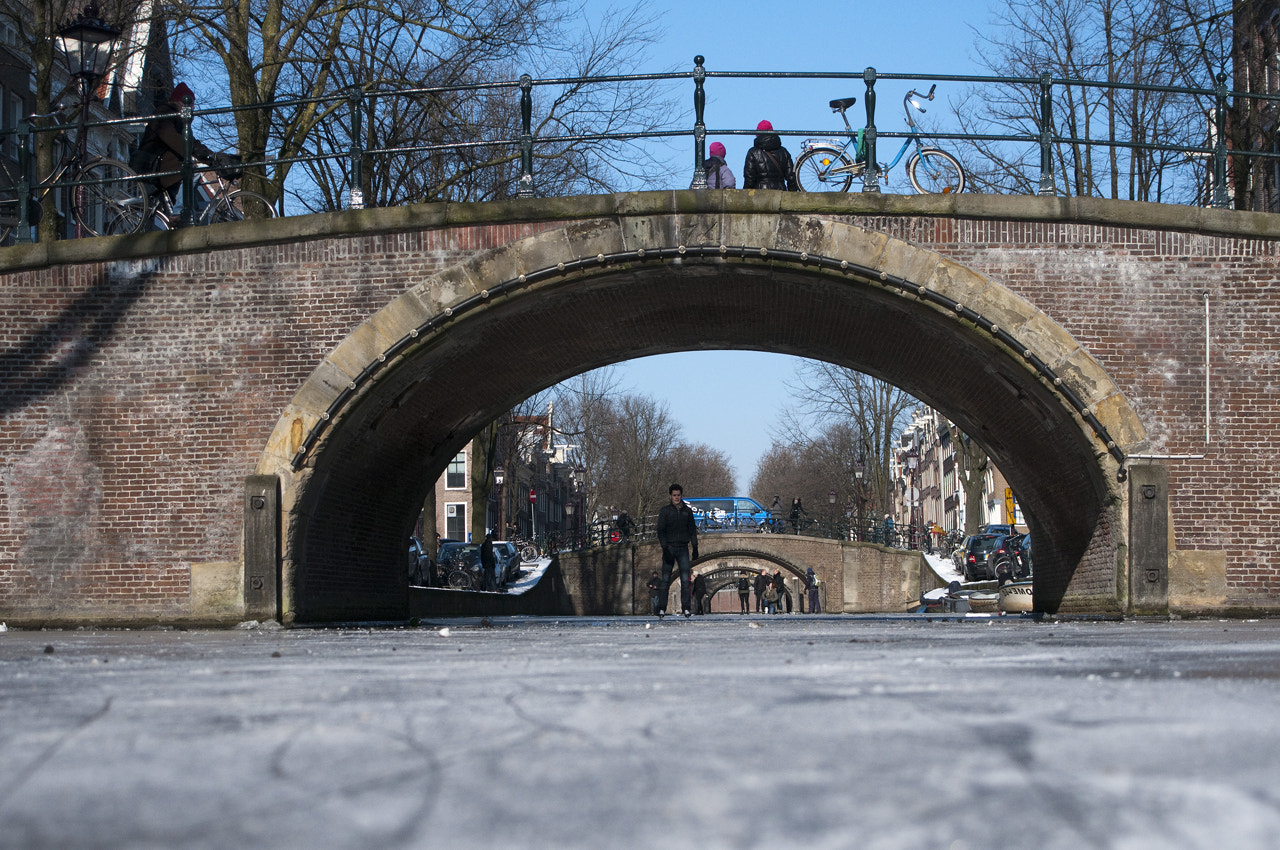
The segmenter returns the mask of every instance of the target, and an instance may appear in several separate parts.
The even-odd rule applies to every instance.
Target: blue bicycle
[[[855,97],[829,101],[829,106],[842,117],[849,138],[842,143],[837,139],[806,139],[802,144],[802,151],[795,164],[796,180],[802,192],[848,192],[855,177],[863,177],[866,166],[862,129],[855,131],[850,125],[845,111],[857,101]],[[913,107],[921,113],[927,111],[915,98],[934,99],[935,84],[926,96],[910,90],[903,99],[906,122],[911,131],[890,164],[879,166],[880,178],[887,182],[889,171],[896,166],[914,143],[915,149],[905,164],[906,174],[916,192],[923,194],[952,194],[962,192],[965,186],[965,173],[959,161],[953,156],[939,149],[926,146],[910,112]]]

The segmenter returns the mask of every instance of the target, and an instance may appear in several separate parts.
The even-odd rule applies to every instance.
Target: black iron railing
[[[1280,96],[1229,91],[1221,74],[1212,89],[1101,82],[1045,75],[1017,78],[983,76],[882,73],[873,68],[849,73],[717,71],[707,70],[700,55],[689,72],[536,79],[526,74],[517,79],[460,85],[388,90],[358,89],[325,97],[282,100],[270,104],[275,112],[296,107],[313,108],[349,128],[349,147],[342,151],[316,149],[295,155],[244,162],[244,172],[268,180],[283,167],[328,160],[343,160],[348,181],[347,208],[363,208],[364,165],[369,158],[459,152],[471,148],[509,148],[519,163],[516,196],[536,196],[535,146],[692,137],[692,189],[705,188],[706,136],[753,136],[757,130],[739,128],[707,129],[706,119],[707,88],[718,80],[859,80],[864,86],[864,141],[868,163],[862,192],[880,192],[875,164],[877,139],[907,137],[907,133],[886,132],[876,128],[876,86],[880,81],[942,82],[1038,88],[1040,114],[1034,117],[1037,133],[991,133],[927,132],[929,139],[1033,145],[1039,148],[1038,195],[1058,194],[1053,155],[1057,145],[1173,152],[1205,161],[1210,204],[1219,208],[1230,205],[1229,175],[1232,158],[1280,160],[1280,152],[1231,150],[1227,145],[1226,118],[1232,105],[1242,99],[1258,100],[1271,107],[1280,106]],[[620,131],[534,136],[534,92],[536,88],[572,85],[679,82],[693,82],[693,127],[637,131]],[[1065,136],[1055,132],[1054,94],[1063,87],[1177,94],[1203,100],[1205,116],[1215,124],[1202,146]],[[385,147],[370,143],[361,119],[369,99],[396,98],[426,99],[433,95],[482,90],[519,92],[520,131],[516,136]],[[34,134],[67,131],[69,126],[40,127],[24,122],[0,136],[17,135],[20,175],[13,183],[11,202],[17,213],[19,239],[29,238],[32,215],[27,200],[32,185],[31,166]],[[180,116],[186,141],[192,138],[192,123],[263,107],[250,106],[204,110],[184,109]],[[183,198],[194,198],[195,169],[188,167],[163,174],[181,176]],[[140,132],[146,116],[86,124],[90,130],[123,125]],[[781,136],[832,136],[832,129],[774,129]]]
[[[851,517],[818,518],[805,516],[793,522],[786,516],[760,522],[746,518],[722,521],[699,521],[699,538],[704,540],[719,534],[791,535],[854,542],[872,543],[907,550],[941,551],[946,547],[922,526],[888,524],[868,517],[860,522]],[[628,534],[621,532],[613,520],[604,520],[589,524],[582,532],[563,532],[541,536],[538,541],[545,553],[636,543],[648,543],[656,540],[656,514],[632,520],[633,526]]]

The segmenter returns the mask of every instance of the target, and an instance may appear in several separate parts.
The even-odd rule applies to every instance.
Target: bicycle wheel
[[[522,562],[532,562],[536,560],[540,557],[540,553],[537,547],[532,544],[526,544],[520,548],[520,555]]]
[[[152,208],[148,194],[144,192],[140,197],[122,199],[117,206],[107,212],[102,235],[116,235],[136,233],[145,229],[155,212]]]
[[[963,191],[965,186],[965,175],[962,167],[956,157],[937,149],[923,149],[912,156],[906,164],[906,173],[912,185],[919,194],[957,194]]]
[[[844,152],[827,148],[815,148],[807,151],[798,158],[794,167],[797,184],[802,192],[848,192],[853,179],[853,163]]]
[[[87,235],[97,236],[109,232],[110,227],[122,228],[132,226],[132,230],[117,229],[113,232],[136,232],[141,229],[146,219],[146,183],[123,162],[106,159],[95,159],[87,162],[77,171],[76,180],[81,183],[72,189],[72,212],[74,219]]]
[[[264,196],[247,190],[235,190],[216,198],[202,215],[203,223],[208,224],[270,218],[275,215],[275,210]]]

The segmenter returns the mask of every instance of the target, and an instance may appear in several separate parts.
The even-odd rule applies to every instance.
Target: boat
[[[1033,608],[1033,582],[1028,580],[1007,583],[999,588],[998,606],[1000,611],[1008,613],[1018,613],[1031,612]]]

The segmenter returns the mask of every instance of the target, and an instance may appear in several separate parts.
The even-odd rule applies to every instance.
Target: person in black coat
[[[751,582],[745,575],[739,578],[737,584],[737,590],[740,600],[740,614],[748,614],[750,610],[750,604]]]
[[[488,533],[484,539],[480,548],[481,576],[481,590],[495,590],[498,586],[496,571],[497,562],[492,533]]]
[[[647,587],[650,595],[651,603],[651,613],[657,615],[665,607],[663,603],[662,596],[664,584],[657,570],[654,570],[651,577],[647,583]]]
[[[660,510],[656,523],[656,534],[663,554],[662,571],[664,590],[662,597],[663,608],[659,612],[660,617],[665,615],[665,605],[670,591],[672,568],[678,565],[680,569],[682,612],[687,618],[692,614],[691,591],[691,559],[698,559],[698,548],[696,520],[690,507],[683,502],[682,487],[674,482],[669,488],[670,503]]]
[[[765,610],[764,595],[765,589],[769,586],[770,580],[767,572],[762,571],[758,573],[754,581],[754,588],[756,599],[756,612],[762,614]]]
[[[779,136],[772,132],[773,128],[769,120],[761,120],[757,127],[758,134],[755,138],[753,146],[747,153],[743,171],[743,189],[759,188],[798,191],[792,157],[782,144]]]
[[[705,575],[700,573],[693,576],[692,591],[694,606],[694,613],[700,615],[709,614],[709,601],[707,597],[707,581]]]
[[[780,571],[776,569],[770,582],[777,593],[777,602],[780,608],[784,604],[786,604],[788,613],[790,612],[790,599],[785,585],[785,581]]]

